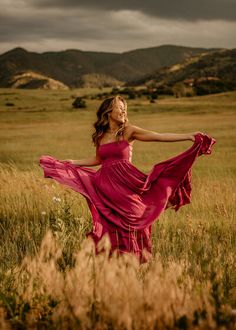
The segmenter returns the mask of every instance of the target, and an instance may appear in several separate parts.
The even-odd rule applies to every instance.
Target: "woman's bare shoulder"
[[[129,123],[125,126],[125,130],[127,133],[128,134],[132,136],[133,133],[139,130],[143,130],[144,129],[140,127]]]
[[[133,135],[134,129],[135,131],[135,126],[129,123],[127,124],[126,125],[124,131],[124,136],[125,138],[129,143],[134,141]]]

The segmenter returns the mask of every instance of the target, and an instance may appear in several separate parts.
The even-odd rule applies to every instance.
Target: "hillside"
[[[9,82],[9,87],[15,88],[30,89],[39,89],[60,90],[65,90],[70,89],[66,85],[58,81],[40,74],[35,73],[30,71],[28,72],[24,72],[14,75],[10,81]]]
[[[47,52],[41,53],[29,52],[22,48],[16,48],[0,55],[0,87],[8,87],[13,77],[21,72],[31,71],[49,77],[62,83],[72,88],[84,86],[84,76],[90,74],[96,74],[105,75],[111,80],[116,80],[128,83],[132,81],[140,79],[151,74],[161,68],[179,63],[194,56],[214,51],[213,49],[196,48],[168,45],[136,50],[122,53],[116,53],[98,52],[75,50],[69,50],[58,52]]]
[[[191,86],[203,84],[214,84],[219,86],[222,91],[232,90],[236,89],[236,48],[231,50],[222,50],[198,55],[186,60],[182,63],[158,70],[154,73],[139,80],[134,81],[129,85],[139,85],[143,84],[149,86],[161,88],[161,87],[166,86],[172,87],[177,84],[182,83]]]

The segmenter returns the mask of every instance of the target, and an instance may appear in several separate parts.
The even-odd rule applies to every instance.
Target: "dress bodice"
[[[98,150],[98,154],[100,158],[102,166],[103,165],[112,162],[120,160],[132,161],[132,147],[127,140],[124,139],[117,142],[116,141],[100,145],[99,144]]]

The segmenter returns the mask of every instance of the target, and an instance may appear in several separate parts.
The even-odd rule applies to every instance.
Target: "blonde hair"
[[[124,123],[121,123],[121,124],[115,135],[116,141],[119,141],[119,137],[122,135],[126,125],[128,123],[127,110],[127,103],[125,99],[121,96],[120,95],[116,95],[116,96],[108,98],[107,98],[102,102],[97,111],[96,116],[97,114],[97,119],[95,123],[93,125],[95,129],[95,131],[92,135],[92,140],[95,146],[98,146],[99,142],[99,141],[102,136],[109,128],[109,114],[113,109],[119,100],[123,102],[126,112],[125,119]]]

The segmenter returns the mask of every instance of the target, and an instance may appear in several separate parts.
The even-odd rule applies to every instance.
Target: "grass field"
[[[199,157],[192,168],[192,203],[185,206],[176,213],[170,209],[166,210],[153,226],[153,258],[149,264],[139,266],[132,257],[107,260],[106,256],[94,257],[92,244],[85,240],[85,233],[93,228],[91,216],[84,197],[50,179],[45,179],[38,163],[40,155],[50,155],[58,159],[78,159],[90,157],[96,152],[91,139],[97,109],[101,101],[88,99],[86,109],[72,109],[73,96],[95,93],[99,90],[49,91],[0,89],[1,152],[0,153],[0,203],[0,328],[29,329],[217,329],[233,329],[236,325],[236,224],[235,190],[236,178],[236,92],[192,98],[164,98],[151,105],[146,99],[128,100],[128,117],[132,124],[158,132],[187,133],[197,131],[205,132],[216,139],[212,154]],[[192,145],[191,141],[168,143],[135,141],[133,152],[133,164],[145,173],[149,172],[153,165],[184,151]]]

